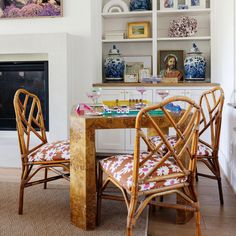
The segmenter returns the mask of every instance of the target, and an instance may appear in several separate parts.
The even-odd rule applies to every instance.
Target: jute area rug
[[[124,203],[120,202],[104,200],[102,207],[102,224],[93,231],[83,231],[72,225],[70,222],[69,191],[69,185],[57,185],[53,183],[48,183],[48,189],[44,190],[42,185],[30,187],[25,190],[24,214],[20,216],[17,212],[18,206],[18,201],[19,183],[7,182],[0,182],[0,236],[65,236],[78,236],[82,235],[87,236],[118,236],[125,235],[125,231],[127,211]],[[135,226],[134,235],[141,236],[146,235],[146,212],[144,212]]]

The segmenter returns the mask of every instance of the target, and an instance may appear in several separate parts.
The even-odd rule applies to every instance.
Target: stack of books
[[[120,40],[124,39],[124,32],[118,31],[108,31],[110,32],[105,32],[104,37],[105,40]]]

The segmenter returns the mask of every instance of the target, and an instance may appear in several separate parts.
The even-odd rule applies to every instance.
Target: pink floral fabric
[[[134,162],[133,155],[115,155],[117,156],[112,156],[100,161],[100,164],[104,172],[113,178],[120,183],[122,187],[129,191],[130,191],[133,183],[133,166]],[[181,178],[174,178],[162,181],[148,183],[139,185],[139,191],[145,191],[149,190],[173,185],[185,182],[188,179],[185,177]],[[164,162],[150,177],[165,176],[174,173],[182,172],[175,162],[175,161],[171,159]],[[161,161],[161,158],[154,154],[143,166],[139,168],[139,178],[143,178],[147,175],[151,168]],[[146,157],[147,153],[140,154],[140,162]]]
[[[150,140],[156,147],[161,141],[161,140],[160,136],[152,136],[148,138],[150,139]],[[173,146],[176,144],[176,137],[174,136],[168,136],[166,137],[172,147]],[[168,151],[165,144],[163,144],[160,148],[160,149],[164,154]]]
[[[212,150],[207,146],[201,143],[198,143],[198,147],[197,156],[212,156]]]
[[[212,154],[212,150],[210,148],[203,144],[199,142],[198,145],[197,155],[200,156],[211,156]],[[152,142],[154,145],[158,145],[160,143],[161,139],[159,136],[153,136],[149,138]],[[175,136],[167,136],[167,139],[172,146],[174,146],[176,142],[176,140]],[[167,149],[164,143],[160,148],[161,151],[165,154],[167,151]]]
[[[50,161],[69,160],[70,158],[70,142],[67,140],[63,141],[59,141],[51,143],[48,143],[44,145],[34,152],[29,156],[29,161],[33,162],[37,161]]]

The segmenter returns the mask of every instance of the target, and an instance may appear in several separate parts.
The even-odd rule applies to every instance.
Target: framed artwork
[[[149,38],[151,34],[150,31],[150,22],[146,21],[147,22],[129,22],[128,25],[128,38],[130,39],[145,38]]]
[[[181,0],[183,1],[178,0],[177,2],[178,8],[178,10],[184,10],[188,9],[188,0]]]
[[[192,9],[197,8],[206,8],[206,0],[188,0],[188,7]]]
[[[140,70],[145,69],[143,68],[148,69],[151,71],[152,65],[152,60],[151,56],[124,56],[125,66],[124,78],[129,80],[131,77],[125,75],[134,75],[134,79],[132,76],[132,80],[135,82],[136,82],[140,81],[139,74]]]
[[[130,75],[134,77],[134,82],[138,82],[139,80],[139,71],[144,68],[144,66],[143,62],[126,62],[125,65],[125,73],[124,77],[126,82],[128,78],[129,79],[130,79]]]
[[[132,83],[138,82],[138,78],[137,74],[125,74],[124,77],[124,82],[134,82]]]
[[[178,8],[178,0],[160,0],[160,10],[174,10]]]
[[[53,17],[62,16],[62,1],[64,0],[1,0],[0,3],[0,18],[4,19],[5,18],[24,18],[43,17]]]
[[[151,77],[151,72],[149,68],[144,68],[140,70],[139,71],[139,81],[142,82],[143,82],[144,79],[150,79]]]
[[[158,63],[158,72],[162,77],[171,78],[178,78],[178,80],[182,80],[183,79],[184,71],[183,51],[184,50],[160,50],[159,52],[158,59],[159,57]]]

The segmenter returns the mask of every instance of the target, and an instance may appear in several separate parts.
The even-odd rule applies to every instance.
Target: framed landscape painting
[[[0,0],[0,18],[24,18],[31,17],[29,18],[36,17],[51,17],[62,16],[62,1],[64,0]]]

